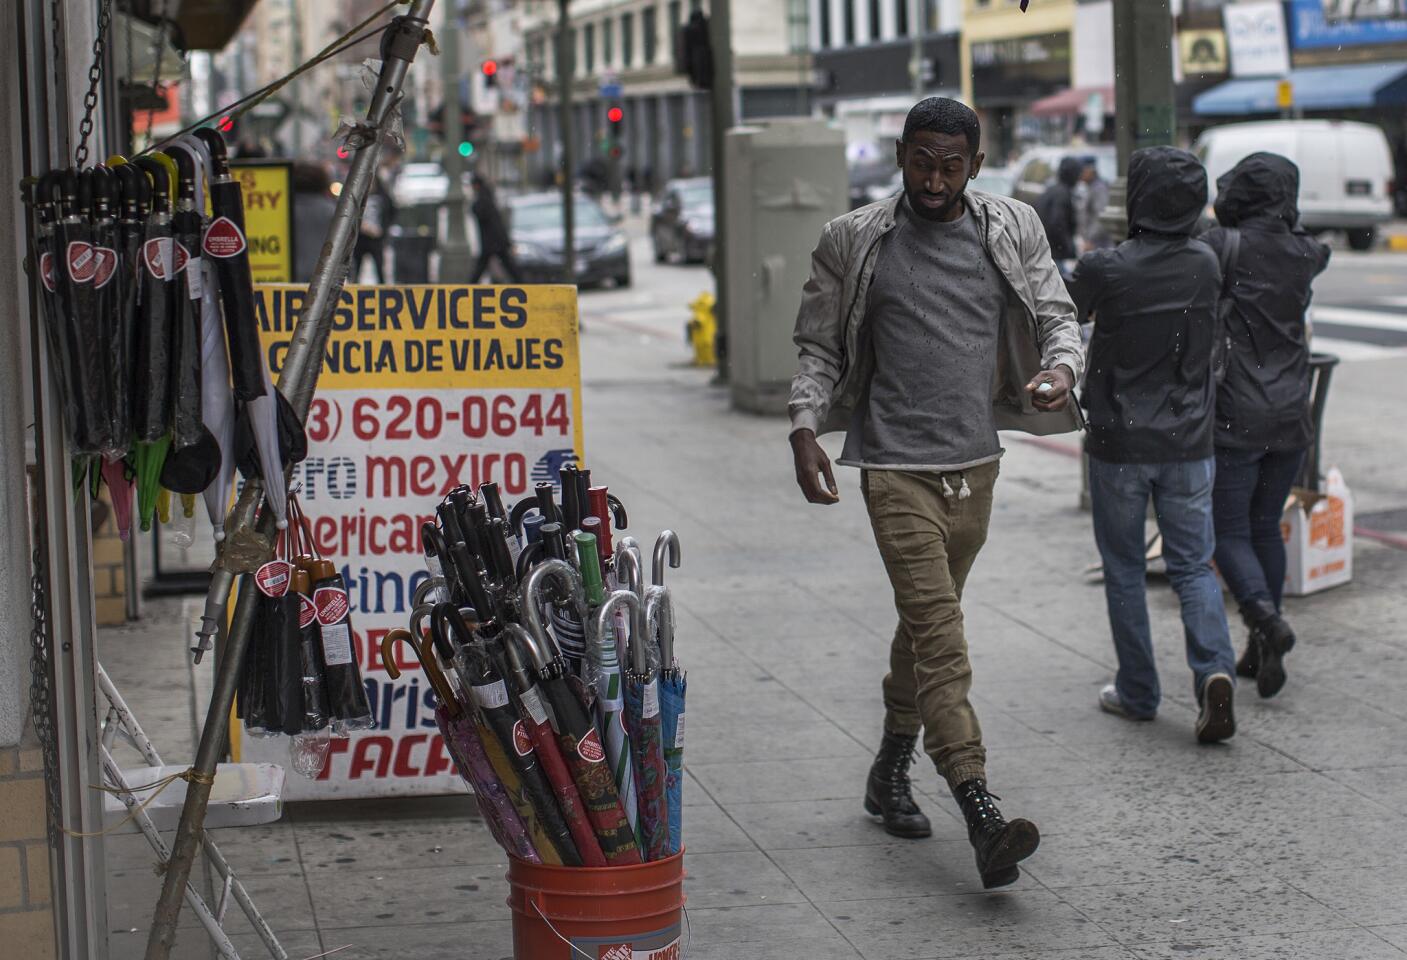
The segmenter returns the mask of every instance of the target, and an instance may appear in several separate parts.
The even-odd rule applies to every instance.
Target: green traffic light
[[[473,154],[474,150],[474,145],[470,142],[466,141],[459,144],[458,151],[460,155],[467,158]]]

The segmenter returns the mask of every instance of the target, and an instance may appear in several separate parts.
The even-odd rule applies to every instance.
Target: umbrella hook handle
[[[670,568],[679,568],[681,564],[681,548],[678,535],[672,529],[665,529],[658,536],[654,548],[652,562],[651,578],[653,585],[664,586],[666,556]]]
[[[570,601],[579,611],[585,606],[584,590],[579,573],[567,561],[548,559],[534,567],[520,589],[520,604],[524,623],[530,635],[553,657],[558,652],[547,631],[541,616],[542,603],[549,598],[544,596],[548,584],[555,584],[562,589],[558,596],[565,594],[565,600]]]
[[[430,640],[423,637],[418,640],[407,629],[397,628],[388,632],[381,642],[380,650],[383,667],[392,679],[398,679],[401,673],[394,656],[394,647],[397,642],[407,643],[415,653],[432,687],[451,718],[456,717],[463,712],[451,685],[435,659]]]

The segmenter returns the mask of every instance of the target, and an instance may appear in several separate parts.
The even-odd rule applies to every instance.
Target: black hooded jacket
[[[1225,328],[1231,344],[1224,379],[1217,392],[1215,441],[1218,446],[1263,450],[1291,450],[1306,447],[1311,440],[1309,353],[1304,317],[1310,302],[1312,280],[1327,267],[1330,249],[1298,229],[1299,171],[1293,162],[1276,154],[1258,153],[1248,156],[1219,179],[1215,210],[1219,224],[1201,237],[1221,255],[1227,244],[1227,228],[1235,228],[1241,237],[1229,287],[1234,306]]]
[[[1141,149],[1131,156],[1128,175],[1129,239],[1114,249],[1091,251],[1080,260],[1070,285],[1078,317],[1095,316],[1084,394],[1089,424],[1087,447],[1091,455],[1109,462],[1155,463],[1202,459],[1213,455],[1213,386],[1211,358],[1221,275],[1215,250],[1191,235],[1207,202],[1206,171],[1192,154],[1168,146]]]
[[[1073,259],[1079,255],[1075,240],[1077,225],[1075,190],[1083,170],[1083,164],[1077,157],[1064,157],[1058,167],[1057,182],[1048,187],[1036,201],[1035,208],[1046,231],[1053,259],[1057,261]]]

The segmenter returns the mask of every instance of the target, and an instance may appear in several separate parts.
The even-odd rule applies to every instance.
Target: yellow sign
[[[245,229],[253,278],[256,283],[287,282],[293,280],[293,201],[290,164],[279,162],[231,161],[231,172],[241,184],[245,210]]]
[[[1277,84],[1277,104],[1280,109],[1285,110],[1292,109],[1294,102],[1293,83],[1287,79],[1282,79]]]
[[[536,482],[556,481],[561,466],[579,459],[583,451],[576,292],[571,286],[350,286],[341,293],[307,425],[308,455],[293,472],[315,551],[347,571],[355,653],[377,727],[332,740],[328,762],[318,778],[289,777],[286,800],[461,792],[465,789],[426,704],[427,684],[413,656],[401,661],[402,677],[392,680],[380,661],[379,645],[388,630],[407,627],[416,588],[427,576],[420,536],[441,498],[457,486],[496,482],[508,505],[532,496]],[[275,375],[282,369],[307,293],[301,285],[256,286],[256,308],[266,357]],[[254,738],[241,733],[241,761],[287,762],[287,743]]]

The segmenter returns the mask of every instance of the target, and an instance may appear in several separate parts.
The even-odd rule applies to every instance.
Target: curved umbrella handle
[[[533,681],[526,666],[530,661],[535,669],[542,670],[547,664],[547,660],[535,639],[519,624],[509,623],[505,627],[502,637],[506,660],[517,684],[519,693],[527,692],[533,685]],[[523,658],[526,650],[527,659]]]
[[[678,569],[681,564],[681,549],[679,537],[672,529],[666,529],[659,534],[655,544],[652,561],[651,580],[654,585],[663,586],[665,574],[665,562],[667,557],[669,567]]]
[[[607,495],[607,500],[612,517],[612,521],[615,529],[626,529],[628,526],[628,516],[621,500],[614,494],[612,493]]]
[[[218,132],[210,128],[202,128],[195,131],[193,135],[201,140],[208,149],[213,170],[217,177],[229,177],[230,173],[227,148],[223,136]]]
[[[462,709],[451,685],[435,659],[428,639],[416,640],[408,630],[397,628],[388,632],[381,642],[380,651],[383,665],[391,679],[398,679],[401,674],[395,662],[393,651],[395,643],[402,642],[409,644],[415,653],[431,685],[450,717],[458,717]]]
[[[549,583],[556,583],[566,599],[580,611],[585,605],[584,589],[580,576],[572,566],[563,560],[548,559],[534,567],[520,588],[520,608],[528,633],[543,649],[548,658],[557,656],[559,652],[542,622],[541,611],[542,603],[548,598],[543,595]]]
[[[515,579],[520,585],[528,574],[532,566],[545,556],[545,545],[540,540],[529,544],[521,550],[515,568]]]
[[[430,597],[437,591],[448,587],[445,578],[432,576],[421,582],[414,593],[412,607],[417,608],[424,606],[433,607],[434,601]]]
[[[616,544],[613,563],[617,581],[620,586],[638,595],[642,595],[643,577],[642,565],[638,550],[638,542],[632,537],[626,537]]]
[[[609,642],[605,639],[610,636],[614,617],[618,608],[624,605],[627,609],[627,622],[630,626],[630,640],[639,646],[635,626],[638,621],[641,609],[639,598],[633,593],[627,590],[617,590],[610,594],[598,610],[596,622],[597,632],[597,641],[605,648]],[[638,657],[643,658],[643,646],[638,649]],[[614,659],[614,648],[610,654]]]

